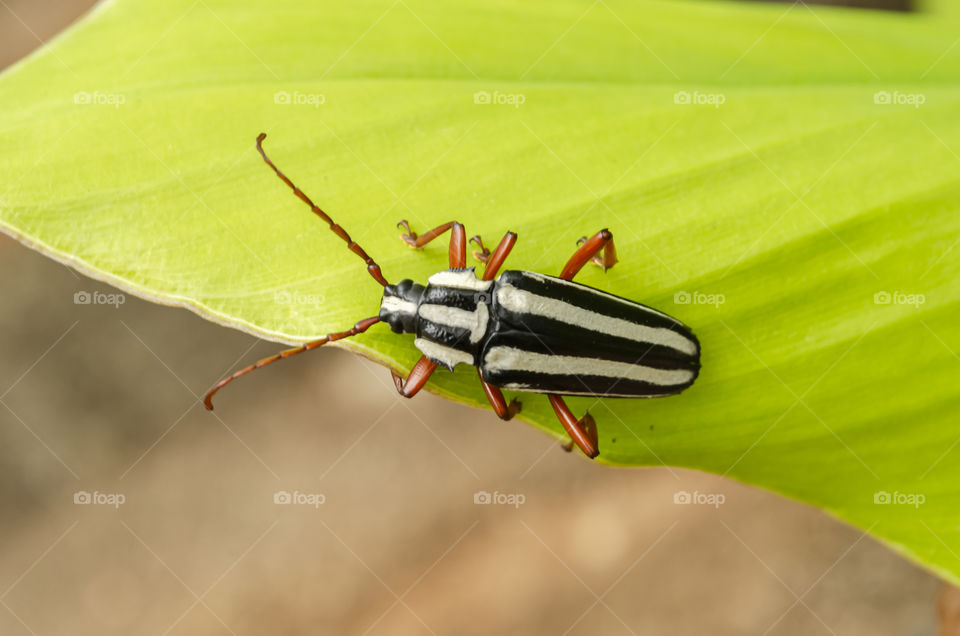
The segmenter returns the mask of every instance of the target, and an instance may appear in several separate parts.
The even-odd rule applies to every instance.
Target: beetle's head
[[[405,279],[394,285],[385,285],[379,316],[381,321],[389,324],[394,333],[416,333],[417,311],[420,300],[425,288],[409,279]]]

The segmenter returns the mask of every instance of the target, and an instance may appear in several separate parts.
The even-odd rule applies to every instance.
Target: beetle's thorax
[[[379,316],[380,320],[388,324],[395,333],[416,333],[417,327],[417,312],[425,287],[420,285],[406,278],[395,285],[385,285]]]
[[[475,364],[490,323],[490,305],[494,281],[485,281],[477,278],[473,268],[444,270],[431,276],[425,288],[410,281],[403,281],[393,288],[386,287],[380,315],[381,319],[391,324],[395,331],[413,332],[416,336],[413,344],[431,360],[450,369],[460,363]]]

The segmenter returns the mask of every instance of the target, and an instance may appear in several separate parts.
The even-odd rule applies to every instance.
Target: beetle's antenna
[[[347,248],[362,258],[367,265],[367,270],[376,281],[383,286],[389,285],[382,274],[380,266],[356,243],[342,227],[337,224],[323,211],[285,175],[279,170],[266,154],[262,147],[262,142],[266,137],[266,133],[261,133],[257,138],[256,144],[259,152],[265,161],[275,172],[279,178],[283,181],[293,190],[295,195],[308,205],[314,213],[327,223],[332,231],[347,243]]]
[[[364,332],[372,326],[380,321],[380,317],[371,317],[358,322],[348,331],[329,334],[321,339],[306,343],[298,347],[286,350],[273,356],[263,359],[254,364],[242,369],[219,381],[206,395],[204,399],[205,407],[209,410],[213,410],[212,397],[222,388],[234,380],[249,373],[272,363],[315,348],[334,341],[354,336]]]

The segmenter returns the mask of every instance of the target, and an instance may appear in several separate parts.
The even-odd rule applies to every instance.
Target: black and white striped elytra
[[[676,394],[693,384],[699,370],[700,344],[688,327],[668,315],[638,303],[565,279],[524,271],[505,271],[494,281],[478,280],[473,268],[444,270],[430,277],[426,287],[409,280],[385,287],[379,317],[397,333],[415,333],[414,345],[433,362],[452,370],[458,363],[478,366],[484,382],[506,389],[529,392],[612,397],[655,397]]]

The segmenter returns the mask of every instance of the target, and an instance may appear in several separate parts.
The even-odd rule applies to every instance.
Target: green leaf
[[[455,217],[492,244],[509,228],[521,236],[507,267],[556,273],[573,250],[576,238],[608,226],[615,235],[621,262],[606,274],[591,268],[578,280],[666,310],[693,327],[703,343],[703,371],[696,385],[681,396],[658,400],[570,400],[577,413],[589,408],[600,425],[602,461],[622,465],[678,465],[719,473],[812,503],[866,530],[955,583],[960,583],[960,451],[958,447],[960,240],[960,54],[952,27],[931,17],[778,6],[695,3],[561,2],[496,3],[467,0],[446,6],[412,0],[308,3],[290,0],[114,0],[0,79],[0,223],[6,232],[83,272],[159,302],[183,305],[217,321],[269,338],[300,343],[377,313],[380,290],[357,259],[267,170],[253,149],[255,135],[265,129],[272,158],[380,262],[388,280],[419,279],[445,267],[445,245],[433,244],[419,254],[404,247],[393,224],[406,217],[419,232]],[[343,346],[406,370],[419,356],[410,341],[381,326]],[[484,405],[473,369],[437,373],[431,388],[463,402]],[[527,395],[522,418],[558,437],[562,431],[543,397]],[[480,91],[497,103],[474,103]]]
[[[918,3],[918,10],[933,14],[942,19],[944,18],[954,20],[960,18],[960,7],[956,3],[949,0],[920,0]]]

